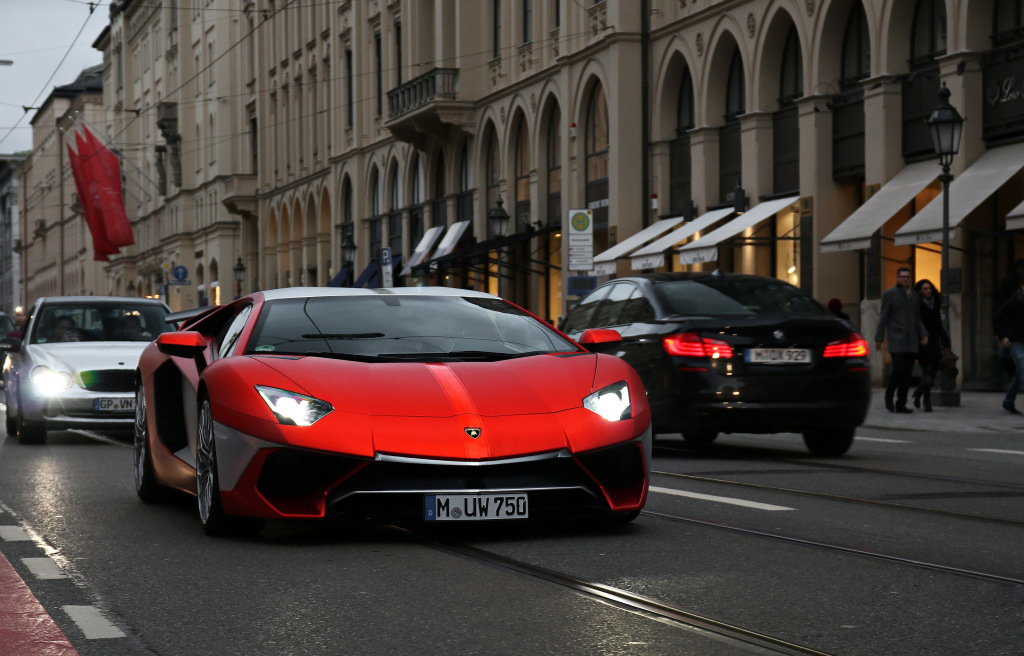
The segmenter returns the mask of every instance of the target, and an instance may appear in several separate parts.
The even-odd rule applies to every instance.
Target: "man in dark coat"
[[[993,316],[993,321],[996,327],[997,334],[1003,345],[1007,348],[1016,366],[1016,373],[1010,382],[1002,405],[1007,412],[1017,415],[1021,414],[1015,407],[1015,400],[1022,382],[1022,372],[1024,372],[1024,279],[1020,279],[1018,288],[1011,297],[996,310]]]
[[[881,350],[883,341],[887,341],[888,349],[892,359],[892,367],[885,393],[886,408],[891,412],[908,413],[913,411],[906,406],[908,390],[911,381],[913,366],[921,345],[927,345],[928,333],[921,319],[919,298],[912,285],[912,274],[909,267],[903,266],[898,269],[896,286],[886,291],[882,296],[881,311],[875,335],[876,350]]]

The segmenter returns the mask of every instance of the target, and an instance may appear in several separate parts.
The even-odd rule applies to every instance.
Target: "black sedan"
[[[624,359],[636,369],[646,387],[656,433],[681,433],[688,442],[710,443],[721,433],[801,433],[810,452],[822,455],[843,455],[852,444],[856,427],[864,421],[870,400],[869,349],[866,340],[846,322],[834,316],[817,301],[786,282],[770,277],[715,272],[645,274],[617,279],[600,286],[583,299],[566,317],[563,330],[593,351],[611,353]],[[602,329],[582,335],[586,329]]]

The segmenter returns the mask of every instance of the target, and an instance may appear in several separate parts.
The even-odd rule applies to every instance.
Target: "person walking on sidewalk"
[[[887,342],[892,361],[892,366],[885,394],[885,406],[890,412],[909,413],[913,412],[906,404],[914,364],[920,346],[927,345],[928,332],[921,319],[919,298],[913,287],[912,273],[909,267],[902,266],[898,269],[896,286],[886,291],[882,297],[880,315],[875,334],[876,350],[881,351],[883,341]]]
[[[1015,408],[1015,400],[1022,383],[1022,371],[1024,371],[1024,278],[1022,278],[1016,292],[996,310],[993,316],[993,321],[996,327],[997,334],[1003,345],[1007,348],[1016,367],[1016,371],[1008,386],[1002,405],[1007,412],[1017,415],[1022,413]]]
[[[930,393],[935,381],[935,376],[940,367],[943,351],[951,347],[951,342],[942,322],[941,309],[941,294],[927,278],[916,282],[915,288],[920,300],[920,315],[929,337],[927,343],[919,346],[918,361],[921,367],[921,381],[913,394],[914,406],[920,408],[923,404],[925,412],[932,412],[931,398]]]

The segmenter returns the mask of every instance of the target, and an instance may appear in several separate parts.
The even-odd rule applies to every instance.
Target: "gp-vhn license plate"
[[[424,495],[424,519],[428,521],[468,521],[514,519],[528,518],[528,494],[457,495]]]

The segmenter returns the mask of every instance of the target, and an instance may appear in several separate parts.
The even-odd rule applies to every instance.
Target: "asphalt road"
[[[902,430],[867,426],[845,458],[821,459],[808,456],[798,436],[725,436],[709,448],[694,450],[677,438],[662,439],[656,448],[650,500],[644,514],[629,526],[491,524],[436,528],[272,523],[255,537],[207,538],[199,527],[192,498],[182,496],[158,505],[144,505],[133,492],[129,435],[53,432],[44,446],[23,446],[10,437],[0,443],[0,550],[82,656],[158,655],[511,654],[928,654],[1024,655],[1024,446],[1019,433]],[[96,625],[75,623],[69,608],[92,607],[121,637],[95,637]],[[29,564],[49,557],[66,578],[42,579]]]

